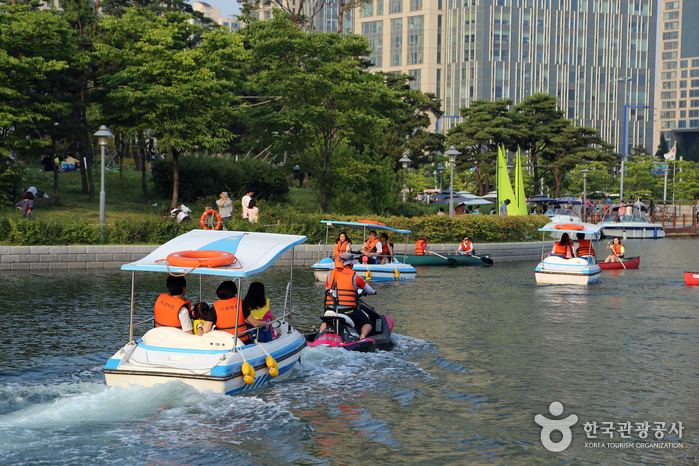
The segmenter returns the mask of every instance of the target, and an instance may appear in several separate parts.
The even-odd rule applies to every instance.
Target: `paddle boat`
[[[131,271],[132,278],[129,335],[129,341],[109,359],[103,369],[107,385],[128,388],[138,385],[149,387],[156,384],[179,380],[201,391],[208,390],[229,395],[256,388],[268,382],[281,380],[288,375],[299,359],[301,350],[306,346],[306,338],[291,326],[293,279],[293,248],[306,241],[306,236],[228,231],[194,230],[169,241],[141,260],[121,266],[122,270]],[[199,277],[199,301],[202,300],[202,288],[204,276],[237,280],[239,296],[243,296],[242,289],[243,279],[263,271],[288,250],[292,250],[292,266],[283,309],[272,324],[273,328],[281,333],[274,341],[262,343],[256,341],[256,329],[248,331],[253,337],[253,343],[245,344],[238,337],[236,328],[233,334],[222,331],[214,330],[201,336],[186,333],[174,327],[157,327],[147,331],[141,338],[134,339],[134,327],[152,322],[153,318],[134,325],[136,271],[142,271]],[[146,303],[138,303],[151,314],[156,295]]]
[[[630,269],[638,269],[640,265],[640,256],[626,258],[621,262],[599,262],[598,264],[602,270]]]
[[[446,255],[427,254],[423,255],[404,255],[404,262],[416,267],[421,266],[468,266],[472,267],[481,266],[492,266],[494,262],[490,258],[490,254],[477,255]]]
[[[386,257],[386,263],[382,264],[357,263],[352,269],[366,280],[375,282],[382,281],[392,281],[411,280],[415,278],[417,272],[415,268],[398,260],[396,256]],[[354,247],[358,249],[362,247],[366,241],[368,231],[372,230],[393,232],[406,235],[406,249],[409,236],[411,230],[405,230],[395,229],[378,222],[369,221],[347,222],[322,220],[321,223],[326,224],[326,239],[325,244],[329,245],[328,240],[329,228],[333,226],[341,227],[352,229],[361,229],[363,232],[363,239],[361,244],[353,244]],[[335,263],[332,257],[326,257],[311,266],[315,276],[318,281],[324,282],[328,276],[329,272],[335,268]],[[353,254],[359,254],[357,251]]]
[[[699,285],[699,272],[684,272],[684,276],[685,282],[688,285]]]
[[[665,230],[661,223],[652,223],[648,217],[646,206],[640,208],[634,208],[633,214],[618,215],[619,205],[613,205],[598,224],[603,227],[603,233],[605,237],[613,238],[616,237],[623,239],[631,238],[634,239],[656,239],[665,237]],[[634,207],[631,205],[627,205],[627,213],[629,207]]]
[[[535,276],[537,284],[548,284],[585,285],[597,282],[601,275],[601,268],[590,255],[587,259],[579,258],[566,259],[549,255],[545,258],[544,241],[546,233],[566,233],[570,234],[583,233],[587,235],[593,235],[596,242],[599,238],[600,226],[586,223],[576,224],[564,224],[552,222],[538,230],[543,232],[542,245],[542,259],[535,269]]]

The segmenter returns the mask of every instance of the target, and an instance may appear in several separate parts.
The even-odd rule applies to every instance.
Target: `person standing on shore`
[[[508,199],[507,199],[501,204],[500,209],[500,216],[508,216],[507,207],[507,205],[509,205],[511,201]]]
[[[216,201],[216,203],[219,209],[219,213],[222,220],[231,220],[232,201],[230,199],[227,192],[220,192],[220,199]]]
[[[254,190],[250,187],[249,186],[245,188],[246,193],[243,197],[241,202],[242,206],[242,213],[241,217],[244,219],[248,219],[248,210],[250,202],[252,199],[252,195],[254,194]]]

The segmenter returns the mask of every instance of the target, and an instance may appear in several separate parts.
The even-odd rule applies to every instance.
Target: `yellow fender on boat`
[[[400,278],[400,273],[396,267],[394,270],[394,275],[396,280],[399,280]]]
[[[372,273],[371,270],[368,270],[365,275],[365,279],[368,281],[370,281],[372,277]]]
[[[252,385],[254,383],[255,377],[255,372],[254,367],[247,362],[245,362],[242,366],[241,370],[244,376],[244,380],[248,385]]]
[[[277,363],[271,355],[268,355],[266,359],[266,364],[268,367],[270,376],[275,377],[279,375],[278,369],[278,365]]]

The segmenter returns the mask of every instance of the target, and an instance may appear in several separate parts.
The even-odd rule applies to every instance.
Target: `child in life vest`
[[[270,308],[270,299],[265,297],[265,286],[260,282],[252,282],[248,288],[247,294],[243,300],[243,307],[251,312],[249,314],[259,321],[272,322],[275,318]],[[272,330],[272,325],[265,330],[260,328],[258,342],[269,342],[279,337],[278,333]]]
[[[209,305],[205,302],[200,302],[195,304],[192,311],[192,322],[193,326],[194,334],[201,336],[204,334],[204,326],[206,319],[209,314]]]

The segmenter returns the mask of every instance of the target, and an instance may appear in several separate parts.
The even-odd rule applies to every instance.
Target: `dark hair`
[[[216,294],[220,299],[225,300],[230,299],[236,297],[238,291],[237,286],[233,281],[228,280],[221,283],[216,291]]]
[[[369,233],[369,234],[373,233],[376,237],[377,236],[377,232],[374,230],[370,230]]]
[[[427,237],[424,235],[420,235],[422,236],[419,236],[418,240],[421,240],[426,242],[427,241]]]
[[[585,238],[585,234],[583,233],[576,233],[576,237],[579,239],[583,239]]]
[[[254,190],[251,185],[250,187],[249,185],[245,187],[245,192],[246,194],[250,192],[253,192],[254,194]]]
[[[336,242],[338,242],[340,241],[340,237],[343,233],[345,236],[347,241],[351,243],[351,241],[349,237],[345,231],[343,230],[344,231],[340,231],[340,233],[338,235]]]
[[[210,306],[205,302],[196,303],[192,309],[192,313],[191,318],[198,320],[205,320],[207,316],[208,318]]]
[[[265,289],[264,285],[260,282],[252,282],[248,288],[247,293],[243,301],[243,307],[249,310],[260,309],[266,305]]]
[[[256,201],[253,199],[252,199],[249,201],[248,208],[252,208],[256,206]]]
[[[24,199],[27,200],[34,200],[34,196],[31,192],[27,191],[24,195]]]
[[[386,233],[383,233],[380,235],[380,239],[386,238],[384,239],[388,240],[388,235]]]
[[[166,286],[168,290],[170,295],[173,296],[181,295],[186,287],[186,279],[181,276],[175,276],[169,275],[166,281]]]
[[[563,233],[560,240],[559,244],[561,245],[565,245],[569,244],[570,240],[568,233]]]

